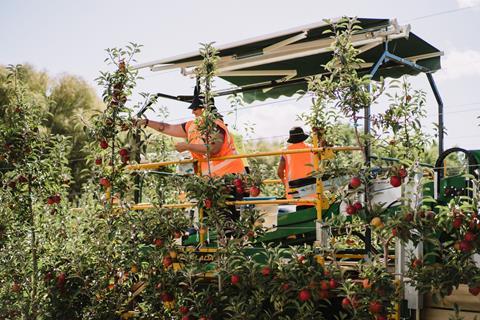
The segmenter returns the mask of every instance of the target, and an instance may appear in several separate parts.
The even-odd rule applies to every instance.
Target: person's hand
[[[179,152],[187,151],[188,149],[188,143],[184,142],[179,142],[175,144],[175,149]]]

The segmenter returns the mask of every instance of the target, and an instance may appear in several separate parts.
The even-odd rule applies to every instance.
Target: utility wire
[[[415,21],[421,20],[438,16],[443,15],[469,10],[475,8],[480,7],[480,4],[476,4],[478,5],[469,6],[467,7],[454,9],[443,11],[438,12],[426,15],[413,18],[409,20],[406,20],[407,23]]]

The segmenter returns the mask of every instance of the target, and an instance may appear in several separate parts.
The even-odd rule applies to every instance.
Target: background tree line
[[[26,64],[19,71],[19,79],[26,87],[26,93],[37,101],[46,115],[42,128],[49,133],[63,135],[69,138],[71,143],[71,150],[68,156],[69,164],[73,181],[69,181],[70,189],[69,199],[74,200],[81,192],[81,186],[87,180],[86,171],[87,165],[85,159],[86,154],[83,148],[86,142],[86,136],[84,132],[81,118],[88,119],[92,113],[102,109],[103,105],[95,90],[84,80],[79,76],[64,74],[54,78],[46,72],[37,70],[33,66]],[[0,66],[0,106],[7,105],[6,84],[7,70],[5,66]]]

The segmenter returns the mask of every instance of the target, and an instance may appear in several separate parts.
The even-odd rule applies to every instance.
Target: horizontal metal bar
[[[283,183],[282,180],[278,179],[265,179],[264,181],[263,179],[263,184],[274,184]]]
[[[268,152],[259,152],[248,154],[243,154],[233,155],[221,157],[210,158],[210,161],[214,161],[231,159],[259,157],[279,155],[289,154],[306,153],[310,152],[315,153],[330,150],[337,152],[340,151],[359,151],[362,149],[359,147],[346,146],[348,147],[315,148],[308,148],[292,150],[283,150]],[[156,169],[160,167],[175,164],[191,163],[199,161],[200,162],[206,162],[206,159],[199,160],[193,159],[188,159],[184,160],[181,160],[141,164],[130,165],[125,168],[128,170],[147,170]]]
[[[227,201],[226,204],[229,205],[241,205],[264,204],[311,204],[313,205],[316,200],[314,199],[284,199],[280,200],[254,200],[232,201]],[[188,208],[196,206],[198,203],[189,202],[188,203],[164,204],[158,207],[165,208]],[[143,203],[137,204],[131,207],[132,210],[143,210],[155,208],[155,205],[148,203]]]
[[[402,58],[391,53],[387,51],[386,53],[385,51],[385,56],[388,60],[392,60],[400,64],[402,64],[410,67],[420,72],[429,73],[433,71],[431,70],[418,64],[406,58]]]

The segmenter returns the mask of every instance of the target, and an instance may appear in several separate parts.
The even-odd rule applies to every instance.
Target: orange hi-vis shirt
[[[306,153],[285,154],[284,156],[285,162],[285,169],[286,177],[287,181],[297,180],[298,179],[308,177],[312,173],[313,169],[313,155],[310,151]],[[287,150],[293,150],[311,148],[311,146],[303,142],[288,145]]]
[[[239,159],[230,159],[215,161],[216,160],[210,161],[211,176],[222,176],[231,173],[245,173],[245,168],[242,159],[238,158]],[[225,133],[222,145],[220,151],[216,154],[212,155],[212,157],[220,157],[237,154],[233,137],[229,132],[224,123],[220,120],[216,120],[215,122]],[[187,135],[187,142],[193,144],[205,144],[200,132],[199,132],[194,120],[186,122],[185,128]],[[201,161],[200,164],[203,175],[208,175],[208,161]],[[202,154],[191,152],[193,158],[199,160],[207,160],[206,154]]]
[[[285,179],[284,183],[286,188],[287,198],[291,199],[293,197],[288,194],[290,190],[288,182],[310,176],[313,170],[313,155],[311,152],[304,153],[287,154],[283,155],[285,162]],[[286,150],[293,150],[310,148],[312,147],[304,142],[289,144]]]

